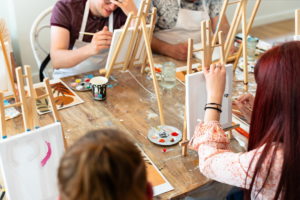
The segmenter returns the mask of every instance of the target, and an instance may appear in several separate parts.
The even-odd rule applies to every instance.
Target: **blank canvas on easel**
[[[56,200],[58,196],[57,181],[57,171],[60,159],[64,152],[64,147],[62,129],[61,124],[57,122],[29,132],[22,133],[17,135],[0,141],[0,158],[1,168],[7,193],[8,199],[15,200]]]
[[[112,67],[114,68],[118,68],[123,67],[124,62],[126,58],[127,53],[131,39],[132,35],[133,35],[134,27],[129,27],[123,42],[119,53],[114,66]],[[113,38],[111,44],[105,68],[108,72],[110,63],[113,57],[113,55],[116,50],[117,45],[122,33],[125,30],[121,29],[116,29],[118,30],[114,30]],[[132,64],[142,64],[145,53],[145,47],[144,36],[142,36],[137,53],[135,57],[135,62]],[[147,30],[149,33],[150,27],[150,25],[147,25]],[[137,35],[134,41],[134,47],[136,42],[138,34]],[[131,57],[134,48],[132,48],[132,51],[130,55]],[[141,35],[141,31],[140,29],[140,33]]]
[[[13,91],[11,84],[9,75],[7,71],[7,66],[6,66],[4,54],[0,43],[0,81],[1,79],[0,86],[0,91],[4,92],[4,97],[13,95],[14,94]],[[9,45],[6,41],[5,43],[6,51],[7,52],[10,52]],[[12,62],[11,61],[10,54],[8,53],[7,54],[9,62]],[[10,67],[11,65],[11,63],[10,63]]]
[[[207,102],[207,98],[206,83],[205,78],[203,72],[198,72],[192,74],[186,75],[186,89],[187,121],[187,139],[190,140],[194,134],[195,128],[199,123],[198,119],[204,121],[205,110],[204,110],[206,103],[215,103],[213,102]],[[223,129],[227,128],[232,126],[232,102],[230,99],[223,97],[222,106],[222,112],[220,118],[220,122]],[[225,94],[232,95],[232,88],[233,66],[231,63],[226,66],[226,83]]]

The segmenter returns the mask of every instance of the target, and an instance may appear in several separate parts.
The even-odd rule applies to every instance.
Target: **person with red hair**
[[[219,122],[220,116],[222,99],[224,94],[226,77],[225,66],[219,64],[210,66],[210,72],[203,68],[208,96],[204,121],[199,124],[196,128],[194,136],[189,146],[198,151],[199,155],[199,163],[200,171],[209,178],[245,189],[243,198],[248,199],[282,199],[287,200],[300,199],[300,114],[300,106],[299,102],[300,96],[300,58],[299,54],[300,50],[300,41],[292,41],[275,47],[263,54],[257,63],[254,70],[254,74],[257,85],[256,97],[249,94],[244,95],[239,98],[237,104],[250,122],[250,130],[248,148],[247,152],[243,153],[233,153],[230,148],[229,144],[229,140],[226,136]],[[248,112],[244,107],[245,103],[253,109],[252,113]]]

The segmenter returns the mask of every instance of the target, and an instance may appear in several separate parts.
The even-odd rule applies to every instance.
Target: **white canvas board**
[[[212,57],[212,61],[214,62],[215,61],[220,60],[220,47],[215,47],[214,50]],[[199,59],[202,60],[202,51],[198,52],[193,53],[194,56]],[[195,50],[201,49],[202,48],[202,44],[200,43],[196,43],[198,44],[194,44],[193,46]]]
[[[198,119],[204,120],[205,111],[204,109],[207,102],[207,98],[206,83],[205,78],[203,72],[197,72],[197,73],[186,75],[185,79],[186,81],[186,90],[187,112],[187,136],[190,141],[194,133],[196,127],[199,123]],[[220,118],[220,122],[223,128],[227,128],[232,126],[232,102],[230,99],[223,97],[222,106],[222,112]],[[232,63],[231,64],[226,65],[226,83],[225,94],[232,95],[232,87],[233,67]],[[213,101],[208,103],[214,103]]]
[[[115,64],[114,68],[118,68],[123,67],[129,47],[130,41],[132,37],[134,29],[134,27],[130,27],[127,32],[120,50],[117,58]],[[116,51],[117,44],[120,38],[122,33],[125,30],[121,29],[115,29],[113,35],[113,39],[112,37],[111,45],[108,56],[105,69],[107,70],[109,69],[109,65],[112,60],[114,52]],[[142,63],[144,57],[145,47],[144,40],[144,36],[142,36],[137,53],[135,57],[136,62],[135,60],[134,64],[137,64]],[[138,33],[135,38],[134,41],[134,45],[131,52],[130,56],[131,58],[136,42]],[[148,33],[150,29],[150,25],[146,25]],[[140,28],[140,33],[142,33],[142,31]],[[122,63],[120,64],[117,63]]]
[[[59,162],[64,152],[64,148],[61,124],[57,122],[29,132],[22,133],[17,135],[0,141],[0,162],[8,199],[15,200],[56,200],[58,196],[57,181],[57,170],[59,166]]]
[[[294,41],[300,41],[300,35],[294,35]]]
[[[13,89],[11,85],[10,78],[8,73],[6,64],[3,50],[1,44],[0,45],[0,81],[1,79],[0,87],[0,91],[8,91],[4,93],[4,97],[9,96],[14,94],[13,91]],[[11,62],[10,51],[8,42],[4,42],[9,62],[11,69]]]
[[[148,178],[149,180],[149,176],[156,176],[158,178],[162,178],[164,181],[164,183],[154,186],[153,187],[153,183],[152,183],[154,195],[155,196],[162,194],[169,191],[174,190],[174,189],[171,185],[163,175],[154,164],[150,159],[142,150],[138,144],[135,145],[139,148],[139,149],[141,152],[143,157],[146,164],[146,171],[147,169],[147,162],[150,162],[151,164],[150,166],[154,168],[156,171],[152,174],[147,173]],[[158,176],[156,175],[159,174]]]

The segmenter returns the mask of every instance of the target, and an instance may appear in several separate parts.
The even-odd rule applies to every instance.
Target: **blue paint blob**
[[[8,137],[6,136],[1,137],[4,139],[5,139]]]
[[[106,87],[110,88],[113,88],[112,84],[111,84]]]
[[[92,79],[94,76],[91,74],[87,75],[83,77],[86,78]]]
[[[100,95],[99,93],[98,97],[102,97],[101,93]]]
[[[28,132],[32,130],[30,129],[25,130]]]
[[[37,126],[36,125],[35,129],[39,129],[41,127]]]
[[[115,83],[114,86],[118,84],[116,83]]]

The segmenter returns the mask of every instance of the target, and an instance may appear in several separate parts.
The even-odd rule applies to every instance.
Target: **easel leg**
[[[146,50],[148,55],[150,66],[152,73],[153,81],[156,95],[158,103],[159,111],[160,115],[161,125],[165,125],[163,112],[162,106],[161,99],[159,91],[158,82],[157,83],[156,73],[154,68],[154,64],[152,54],[150,42],[149,37],[147,31],[146,25],[146,21],[144,17],[143,17],[141,21],[142,28],[146,46]]]
[[[0,121],[1,133],[0,138],[1,136],[0,140],[2,140],[2,139],[7,137],[6,127],[5,120],[5,112],[4,99],[4,95],[1,91],[0,94]]]
[[[228,133],[228,139],[231,139],[229,140],[233,139],[232,130],[229,130]]]
[[[246,8],[247,0],[244,0],[242,3],[242,23],[243,41],[243,47],[244,45],[243,52],[244,70],[244,89],[247,93],[248,89],[248,69],[247,64],[248,66],[247,55],[247,37],[246,20]]]

